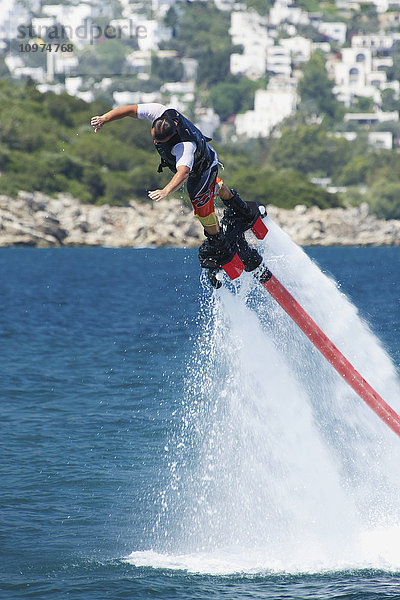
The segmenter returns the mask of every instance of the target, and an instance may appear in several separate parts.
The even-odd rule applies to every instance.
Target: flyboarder
[[[243,233],[250,228],[258,239],[263,239],[269,230],[262,221],[263,216],[256,203],[245,203],[235,190],[229,189],[218,176],[218,161],[216,151],[208,144],[210,138],[205,137],[195,125],[175,109],[155,103],[122,106],[90,120],[96,133],[105,123],[128,116],[152,121],[151,132],[155,147],[161,158],[159,172],[166,166],[175,174],[163,189],[149,191],[148,196],[155,201],[159,201],[180,188],[185,182],[196,215],[202,224],[206,238],[199,250],[200,265],[207,270],[211,284],[217,288],[222,286],[217,274],[222,268],[231,279],[236,279],[245,270],[252,273],[255,277],[294,321],[314,345],[352,388],[396,434],[400,436],[400,417],[365,380],[264,264],[261,256],[255,248],[250,248]],[[227,207],[220,225],[215,212],[214,201],[217,193]]]
[[[188,119],[175,109],[158,103],[144,103],[118,107],[100,116],[91,117],[91,123],[96,133],[105,123],[126,117],[152,120],[151,133],[155,147],[161,158],[158,173],[166,166],[175,174],[163,188],[147,192],[148,196],[155,201],[162,200],[186,184],[188,193],[193,206],[195,215],[202,224],[206,238],[199,251],[200,264],[206,268],[212,267],[214,259],[216,268],[229,261],[236,252],[236,243],[231,237],[224,235],[215,212],[214,200],[217,194],[228,208],[230,221],[240,222],[241,233],[251,227],[259,214],[255,215],[254,209],[241,199],[236,191],[229,188],[218,176],[218,160],[216,152],[208,142],[212,140],[207,137]]]

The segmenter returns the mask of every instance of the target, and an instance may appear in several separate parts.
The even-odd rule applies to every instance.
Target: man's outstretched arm
[[[163,189],[159,190],[149,191],[148,196],[153,200],[157,201],[161,200],[165,198],[171,193],[175,191],[181,187],[185,182],[189,176],[190,172],[190,168],[187,166],[178,166],[177,171],[170,181]]]
[[[96,132],[106,123],[115,120],[123,118],[127,116],[135,118],[138,118],[138,108],[137,104],[133,105],[126,105],[113,109],[106,113],[100,116],[95,116],[91,118],[91,124]]]

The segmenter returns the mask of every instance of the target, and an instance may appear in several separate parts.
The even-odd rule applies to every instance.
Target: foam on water
[[[309,572],[370,567],[400,571],[400,440],[349,388],[272,298],[246,273],[236,285],[219,290],[203,304],[201,314],[202,332],[188,366],[183,404],[175,416],[179,420],[165,449],[169,475],[158,500],[160,511],[149,538],[152,551],[134,552],[126,559],[133,564],[208,573],[259,572]],[[268,220],[269,235],[261,245],[264,261],[350,361],[394,409],[400,411],[400,385],[390,358],[333,280],[326,276],[275,224]]]

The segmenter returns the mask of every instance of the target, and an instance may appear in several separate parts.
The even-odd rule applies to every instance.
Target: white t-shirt
[[[196,149],[196,144],[193,142],[188,141],[184,142],[180,142],[172,148],[171,152],[176,158],[176,167],[183,166],[187,166],[191,171],[194,163],[194,156]],[[138,118],[151,120],[153,121],[162,115],[168,108],[168,107],[159,103],[143,103],[138,105]]]

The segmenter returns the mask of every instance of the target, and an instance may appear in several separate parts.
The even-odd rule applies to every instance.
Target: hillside
[[[157,174],[158,158],[152,147],[148,123],[127,119],[109,124],[95,135],[89,124],[91,116],[109,110],[108,106],[99,102],[88,104],[67,94],[39,93],[29,81],[24,87],[4,80],[0,84],[0,193],[14,196],[20,191],[40,191],[47,194],[68,193],[86,203],[98,204],[125,205],[134,198],[140,201],[147,201],[147,190],[156,188],[168,180],[168,173]],[[260,154],[259,143],[245,147],[218,147],[220,158],[227,166],[222,176],[232,185],[242,190],[248,200],[256,200],[288,208],[301,204],[325,208],[340,204],[340,198],[311,183],[301,171],[302,165],[291,164],[283,159],[281,169],[268,159],[268,147]]]

